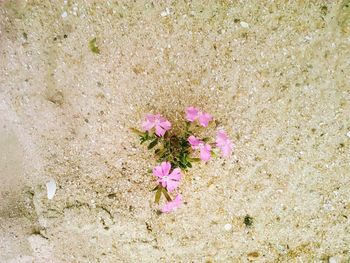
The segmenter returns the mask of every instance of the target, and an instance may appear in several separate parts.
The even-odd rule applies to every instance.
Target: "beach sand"
[[[0,8],[0,262],[289,262],[350,262],[350,5],[349,1],[113,1],[37,1],[3,1]],[[154,193],[150,192],[157,180],[147,171],[156,165],[155,158],[128,129],[139,126],[146,113],[161,113],[173,123],[174,130],[179,129],[187,106],[196,106],[213,115],[221,127],[227,131],[236,145],[234,155],[228,159],[216,158],[205,164],[196,164],[185,175],[180,187],[185,204],[172,214],[157,214],[158,205],[154,204]],[[48,200],[45,184],[52,179],[56,181],[57,189],[55,196]],[[93,53],[88,44],[95,38],[99,53]],[[251,226],[244,223],[248,214],[252,220]],[[215,130],[211,127],[207,130],[211,136]]]

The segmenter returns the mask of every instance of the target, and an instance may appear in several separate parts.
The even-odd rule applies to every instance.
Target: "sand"
[[[8,1],[0,5],[0,262],[289,262],[350,262],[350,255],[350,92],[350,1],[180,1]],[[148,171],[157,161],[128,129],[139,126],[146,112],[161,113],[173,123],[175,131],[182,124],[184,108],[194,105],[212,114],[233,139],[236,146],[233,156],[227,160],[218,158],[205,164],[196,164],[185,176],[180,189],[186,203],[174,213],[158,215],[152,190],[156,180]],[[54,199],[48,200],[45,185],[51,178],[58,184]],[[94,37],[100,54],[92,52],[88,44]],[[244,224],[247,214],[253,219],[251,227]]]

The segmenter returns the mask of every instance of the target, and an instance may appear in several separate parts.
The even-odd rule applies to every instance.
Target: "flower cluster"
[[[135,129],[132,130],[139,135],[141,144],[149,140],[148,149],[151,150],[155,148],[154,152],[160,165],[153,167],[153,175],[156,177],[158,185],[152,191],[156,191],[155,198],[155,202],[159,203],[162,193],[167,200],[167,203],[161,207],[160,211],[164,213],[168,213],[177,209],[182,204],[182,196],[178,190],[179,185],[183,176],[183,172],[192,167],[192,163],[199,161],[208,162],[211,158],[217,154],[217,150],[221,151],[221,155],[226,158],[232,154],[234,145],[228,136],[226,132],[222,129],[217,130],[215,142],[210,142],[210,138],[200,138],[195,135],[194,129],[197,127],[208,127],[213,118],[210,114],[199,110],[194,107],[187,107],[185,116],[186,122],[182,135],[168,133],[172,126],[170,122],[160,114],[147,114],[142,125],[142,131]],[[173,199],[169,193],[177,193]]]

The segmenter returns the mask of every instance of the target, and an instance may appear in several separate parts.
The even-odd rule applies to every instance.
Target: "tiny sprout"
[[[92,38],[94,39],[90,40],[89,45],[89,47],[92,52],[96,54],[100,54],[100,50],[97,45],[96,42],[96,38]]]
[[[244,223],[246,226],[247,227],[251,227],[253,224],[253,218],[251,216],[247,215],[246,215],[244,219]]]

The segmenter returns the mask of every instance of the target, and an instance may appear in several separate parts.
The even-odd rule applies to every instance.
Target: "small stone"
[[[312,37],[310,36],[305,36],[305,38],[303,38],[307,41],[311,41],[312,39]]]
[[[50,181],[46,183],[47,191],[47,198],[51,200],[54,196],[56,192],[56,187],[57,189],[56,183],[54,179],[51,179]]]
[[[329,257],[328,262],[331,263],[337,263],[337,260],[333,257]]]
[[[249,28],[249,24],[243,21],[240,22],[241,27],[245,28]]]
[[[165,10],[161,12],[161,16],[164,17],[171,15],[170,14],[170,10],[171,9],[167,8]]]
[[[62,13],[61,16],[62,18],[66,18],[68,15],[68,13],[66,11]]]
[[[225,224],[224,228],[226,231],[230,231],[232,229],[232,225],[230,224]]]
[[[350,138],[350,131],[348,131],[346,135],[348,135],[346,136]]]

